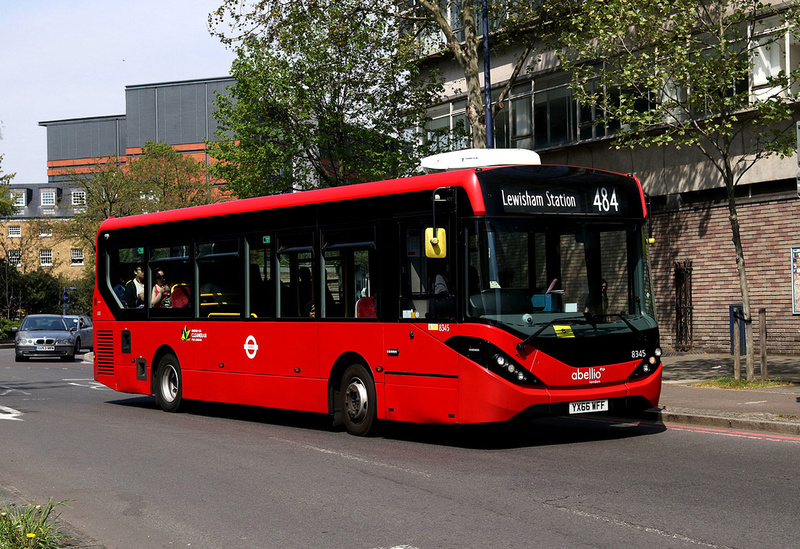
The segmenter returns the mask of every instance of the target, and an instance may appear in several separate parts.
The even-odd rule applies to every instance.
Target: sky
[[[0,169],[3,174],[17,173],[11,183],[43,183],[47,181],[46,127],[38,126],[39,122],[74,118],[125,114],[125,86],[228,76],[234,54],[208,33],[207,14],[221,5],[221,0],[138,0],[134,1],[100,0],[0,0],[0,154],[4,156]]]

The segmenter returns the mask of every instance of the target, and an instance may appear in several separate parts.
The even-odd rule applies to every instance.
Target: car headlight
[[[73,343],[73,339],[70,337],[66,338],[64,338],[56,339],[56,344],[71,344]]]

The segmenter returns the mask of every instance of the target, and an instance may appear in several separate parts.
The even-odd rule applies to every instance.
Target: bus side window
[[[276,303],[275,296],[275,288],[272,270],[272,251],[271,236],[259,234],[248,237],[249,259],[248,273],[249,309],[249,317],[254,318],[266,318],[273,317]]]
[[[139,288],[134,281],[138,267],[143,269],[145,261],[144,247],[135,247],[111,249],[107,251],[108,259],[107,283],[114,293],[116,303],[119,308],[134,309],[143,308],[143,301],[138,299]],[[144,281],[138,282],[141,286],[141,291],[145,293]]]
[[[167,247],[151,248],[149,266],[151,276],[147,294],[148,298],[148,305],[151,309],[151,315],[158,316],[191,316],[192,308],[191,292],[192,272],[190,257],[190,244],[186,244]],[[163,273],[164,277],[161,281],[157,278],[159,273]],[[158,298],[153,286],[158,286]],[[160,289],[166,287],[165,293]]]
[[[326,318],[377,318],[378,305],[377,296],[378,285],[370,277],[370,267],[377,259],[374,229],[370,227],[338,231],[324,232],[322,247],[325,277],[323,291],[325,296],[324,309],[320,314]]]
[[[239,253],[239,240],[226,240],[221,241],[197,244],[196,262],[198,273],[198,284],[199,308],[198,315],[202,318],[221,318],[241,316],[242,306],[242,297],[241,290],[244,279],[243,270],[244,266]]]
[[[310,232],[279,235],[278,250],[280,285],[279,297],[280,303],[280,316],[288,318],[301,318],[316,317],[318,294],[314,275],[313,236]]]

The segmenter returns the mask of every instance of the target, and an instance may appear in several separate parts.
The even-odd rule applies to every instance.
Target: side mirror
[[[426,228],[425,233],[425,242],[426,258],[446,258],[446,230],[443,228]]]
[[[16,326],[15,326],[11,328],[11,330],[12,334],[16,334],[19,330],[20,329]]]

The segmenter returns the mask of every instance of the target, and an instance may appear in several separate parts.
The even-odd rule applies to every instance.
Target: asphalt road
[[[71,500],[62,517],[107,548],[383,548],[670,547],[788,547],[797,545],[800,437],[584,418],[541,420],[524,425],[482,428],[439,428],[388,424],[380,437],[362,439],[328,429],[324,417],[251,408],[193,403],[185,413],[162,413],[151,398],[116,393],[92,381],[91,364],[50,362],[13,363],[13,350],[0,350],[0,488],[13,488],[28,501]]]

